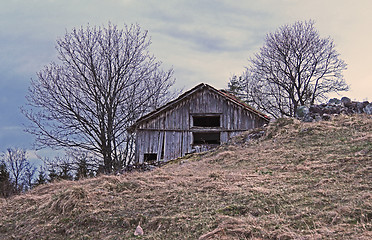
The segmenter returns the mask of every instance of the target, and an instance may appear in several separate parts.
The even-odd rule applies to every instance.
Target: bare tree
[[[5,154],[3,154],[3,160],[7,166],[9,170],[10,175],[13,180],[14,184],[15,190],[17,193],[22,191],[23,189],[22,180],[24,179],[26,170],[29,165],[29,163],[27,159],[26,158],[26,151],[22,149],[18,148],[9,148]]]
[[[25,115],[33,123],[27,130],[37,136],[37,147],[59,147],[86,150],[101,157],[105,172],[108,173],[121,168],[127,163],[132,144],[133,138],[126,130],[138,118],[149,111],[157,107],[168,97],[170,87],[174,82],[172,69],[166,71],[160,70],[161,64],[149,51],[150,41],[146,31],[142,31],[138,25],[125,26],[123,31],[110,23],[107,27],[87,27],[73,30],[57,41],[56,47],[60,63],[53,62],[38,73],[38,79],[31,79],[31,86],[27,97],[29,105],[23,111]]]
[[[33,188],[34,184],[34,177],[37,169],[34,165],[29,162],[27,162],[23,176],[23,184],[25,189],[24,190],[26,191],[32,188]]]
[[[346,68],[345,62],[339,58],[339,55],[335,49],[335,45],[331,37],[321,38],[312,21],[307,21],[303,22],[299,21],[291,25],[286,25],[279,28],[276,32],[267,34],[264,45],[251,61],[249,66],[244,73],[239,79],[236,75],[230,80],[229,87],[232,91],[241,94],[249,104],[275,117],[294,116],[298,107],[302,105],[311,105],[318,101],[325,100],[330,92],[348,91],[348,86],[344,81],[342,73]]]

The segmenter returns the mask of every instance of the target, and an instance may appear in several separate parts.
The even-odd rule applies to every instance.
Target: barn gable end
[[[140,163],[164,160],[165,161],[184,156],[189,153],[204,151],[210,149],[228,141],[232,137],[244,131],[261,126],[269,121],[268,117],[240,101],[231,95],[223,91],[220,91],[206,84],[201,84],[186,92],[176,99],[139,119],[132,128],[136,133],[136,161]]]

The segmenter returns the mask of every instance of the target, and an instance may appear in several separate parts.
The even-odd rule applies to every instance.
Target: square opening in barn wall
[[[196,127],[220,127],[220,116],[218,115],[210,115],[212,116],[206,115],[208,116],[193,116],[193,126]]]
[[[157,154],[155,153],[145,153],[144,156],[144,162],[149,162],[147,163],[155,162],[157,159]]]
[[[218,132],[194,132],[193,135],[193,143],[194,145],[209,144],[220,144],[220,133]]]

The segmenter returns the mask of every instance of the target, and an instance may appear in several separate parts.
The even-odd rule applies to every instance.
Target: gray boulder
[[[341,110],[340,105],[339,106],[331,104],[329,106],[328,104],[325,108],[324,106],[324,113],[331,114],[340,114]]]
[[[342,97],[341,99],[341,103],[345,106],[348,107],[346,106],[350,106],[351,102],[352,102],[350,98],[346,97]]]
[[[364,110],[365,106],[362,102],[357,102],[356,107],[356,108],[355,112],[361,114],[359,113],[363,113],[363,108]]]
[[[324,110],[323,110],[326,105],[322,106],[323,105],[311,105],[309,109],[310,112],[320,114],[318,115],[322,115],[324,112]]]
[[[336,98],[333,98],[329,100],[328,105],[340,105],[341,104],[341,100],[340,100]]]
[[[296,115],[298,118],[302,118],[306,116],[305,115],[309,114],[309,112],[310,112],[308,107],[306,106],[301,106],[299,107],[298,107],[296,111]]]
[[[315,121],[314,117],[315,117],[313,114],[310,113],[306,114],[306,115],[302,117],[302,121],[305,122],[311,122]]]
[[[310,122],[324,120],[329,120],[333,116],[341,114],[348,114],[346,115],[364,113],[372,115],[372,104],[367,101],[361,102],[355,101],[351,101],[351,99],[347,97],[342,97],[341,100],[335,98],[329,99],[328,103],[324,103],[317,105],[312,105],[309,107],[301,106],[296,110],[296,114],[297,118],[305,122]]]
[[[363,110],[364,112],[365,113],[371,115],[372,113],[372,103],[370,103],[366,105]]]
[[[331,119],[331,115],[327,114],[323,114],[322,116],[322,120],[323,120],[327,121]]]

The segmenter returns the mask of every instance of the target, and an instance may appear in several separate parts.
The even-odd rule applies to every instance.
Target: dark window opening
[[[145,153],[144,156],[144,162],[153,162],[157,160],[157,154],[155,153]]]
[[[220,144],[220,133],[207,133],[203,132],[199,133],[195,132],[193,134],[193,140],[194,138],[193,144]]]
[[[193,116],[193,126],[198,127],[220,127],[220,116]]]
[[[165,133],[163,133],[162,140],[162,147],[160,159],[164,159],[165,145]]]

